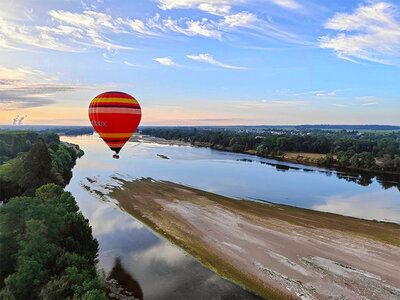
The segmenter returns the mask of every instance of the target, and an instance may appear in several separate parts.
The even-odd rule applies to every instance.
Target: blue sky
[[[322,124],[400,124],[400,3],[396,1],[376,1],[246,0],[139,0],[109,1],[105,0],[81,1],[4,1],[0,15],[0,123],[9,124],[15,116],[24,116],[26,124],[58,124],[87,125],[87,107],[92,98],[103,91],[118,90],[128,92],[137,98],[143,109],[143,125]]]

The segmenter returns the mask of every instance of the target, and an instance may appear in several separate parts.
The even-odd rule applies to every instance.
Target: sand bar
[[[400,299],[400,226],[396,224],[377,222],[270,203],[259,203],[250,201],[233,199],[170,182],[162,182],[149,179],[134,180],[130,182],[115,178],[121,185],[111,187],[108,196],[118,201],[119,206],[160,233],[221,275],[232,280],[264,297],[271,299]]]

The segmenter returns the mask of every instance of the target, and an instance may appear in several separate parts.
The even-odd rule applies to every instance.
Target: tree
[[[0,207],[0,258],[0,299],[105,299],[104,286],[98,277],[95,266],[97,260],[98,242],[93,238],[91,228],[88,222],[78,210],[76,202],[69,192],[64,192],[62,188],[54,184],[48,184],[36,190],[36,197],[21,197],[13,198],[7,203]]]
[[[38,138],[35,143],[30,150],[28,154],[24,160],[24,174],[19,181],[20,186],[27,190],[33,191],[42,185],[51,182],[58,181],[56,174],[52,167],[52,163],[50,155],[46,145],[43,139]]]
[[[49,280],[50,271],[47,267],[50,261],[54,260],[56,253],[56,245],[50,243],[47,239],[47,226],[45,225],[43,220],[30,220],[26,222],[26,227],[25,232],[20,239],[19,243],[19,247],[16,272],[9,276],[5,280],[5,289],[10,291],[17,299],[32,299],[32,294],[38,294],[43,284]]]

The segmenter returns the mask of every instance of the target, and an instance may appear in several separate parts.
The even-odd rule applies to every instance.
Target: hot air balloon
[[[118,153],[138,127],[141,119],[141,107],[135,98],[126,93],[113,91],[100,94],[92,100],[89,106],[89,118],[92,125],[96,131],[104,141],[115,153],[114,158],[119,158]]]

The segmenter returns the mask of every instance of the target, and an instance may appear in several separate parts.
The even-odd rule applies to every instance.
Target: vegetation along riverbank
[[[40,134],[33,132],[9,132],[0,132],[0,154],[2,161],[0,168],[0,193],[3,203],[0,208],[0,299],[106,299],[106,288],[103,280],[99,278],[96,268],[98,251],[98,242],[92,237],[92,230],[87,219],[80,212],[76,202],[70,193],[62,190],[72,176],[71,170],[77,158],[84,154],[77,145],[65,145],[60,142],[58,135],[51,133]]]
[[[54,183],[64,187],[69,181],[72,175],[71,170],[75,164],[77,158],[83,156],[83,151],[79,149],[79,145],[68,145],[61,143],[58,135],[54,133],[46,133],[42,134],[30,131],[5,131],[0,133],[0,201],[7,201],[9,198],[22,195],[29,196],[34,196],[36,189],[45,184],[50,183]]]
[[[144,128],[140,133],[170,140],[181,140],[197,146],[210,147],[214,149],[240,153],[254,154],[261,157],[279,159],[297,163],[327,167],[332,167],[350,170],[366,171],[375,173],[400,174],[400,131],[377,132],[340,130],[336,131],[309,129],[291,131],[275,129],[252,132],[240,132],[229,130],[211,130],[203,128],[181,128],[177,129],[169,128]]]

